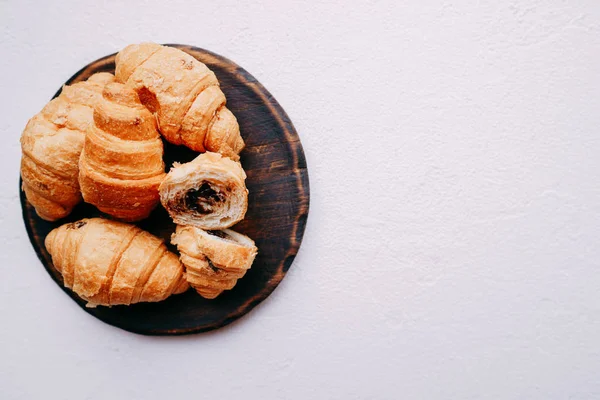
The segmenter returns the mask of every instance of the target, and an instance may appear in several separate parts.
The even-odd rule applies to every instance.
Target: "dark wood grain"
[[[238,119],[246,147],[241,154],[241,161],[248,176],[246,184],[249,190],[249,208],[245,219],[233,228],[253,238],[260,250],[252,267],[232,291],[227,291],[214,300],[206,300],[192,290],[159,303],[143,303],[125,306],[86,308],[83,300],[63,286],[62,277],[52,264],[51,258],[44,246],[44,238],[55,227],[82,218],[102,215],[95,207],[82,203],[65,219],[51,223],[39,218],[21,190],[21,199],[24,221],[32,244],[43,265],[57,284],[87,312],[107,323],[132,332],[151,335],[172,335],[208,331],[224,326],[247,313],[270,294],[283,278],[290,267],[302,240],[309,208],[309,184],[305,158],[299,138],[288,116],[268,91],[250,74],[232,61],[206,50],[184,45],[169,45],[187,52],[205,64],[214,71],[227,98],[227,105]],[[164,209],[159,206],[148,218],[137,225],[164,239],[167,244],[175,226]],[[76,73],[66,84],[84,80],[94,73],[102,71],[114,72],[115,53],[91,63]],[[165,162],[168,168],[175,162],[188,162],[198,154],[186,148],[165,143]],[[169,244],[170,250],[176,250]]]

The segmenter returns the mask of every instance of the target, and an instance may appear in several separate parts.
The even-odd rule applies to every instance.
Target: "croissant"
[[[257,249],[254,243],[249,237],[228,229],[220,231],[206,231],[195,227],[178,225],[172,237],[171,242],[176,245],[180,253],[180,259],[186,268],[186,278],[189,283],[202,296],[208,299],[214,299],[225,290],[230,290],[251,266],[257,253]]]
[[[183,293],[189,286],[185,280],[183,268],[176,255],[168,251],[161,240],[133,225],[96,218],[65,224],[51,231],[45,239],[45,246],[51,255],[55,268],[62,274],[65,286],[73,290],[92,307],[99,305],[109,306],[122,304],[127,305],[139,302],[155,302],[163,300],[172,294]]]
[[[160,132],[170,142],[178,145],[182,144],[198,152],[210,151],[220,153],[235,160],[239,159],[238,155],[245,145],[240,135],[239,126],[235,117],[225,105],[226,99],[213,72],[204,64],[181,50],[152,43],[143,43],[136,45],[129,45],[116,55],[116,80],[135,89],[144,105],[156,114]]]
[[[104,85],[114,79],[113,75],[108,73],[99,73],[93,75],[86,81],[63,87],[61,95],[49,102],[39,113],[29,120],[21,136],[22,157],[21,166],[22,187],[28,200],[35,208],[38,215],[45,220],[53,221],[67,216],[76,204],[82,200],[78,182],[78,162],[83,145],[86,131],[93,119],[93,112],[92,108],[100,97]]]
[[[159,187],[161,203],[172,217],[176,224],[196,226],[205,229],[221,229],[228,228],[244,218],[247,209],[248,199],[248,191],[245,185],[246,174],[239,163],[223,157],[217,153],[207,152],[196,157],[193,161],[183,164],[176,164],[169,172]]]
[[[102,211],[117,218],[128,221],[133,221],[146,218],[159,202],[158,186],[164,177],[163,145],[156,127],[154,116],[141,104],[135,92],[122,84],[114,82],[105,86],[102,97],[94,106],[94,124],[88,131],[79,163],[79,182],[84,200],[96,206]]]

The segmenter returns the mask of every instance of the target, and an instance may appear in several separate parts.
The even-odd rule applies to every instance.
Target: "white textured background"
[[[280,2],[244,4],[232,1],[46,2],[0,0],[1,29],[0,56],[1,153],[0,194],[0,398],[5,399],[167,399],[187,397],[216,399],[600,399],[600,3],[596,0],[446,1],[425,0],[349,2]],[[275,293],[241,321],[213,333],[173,338],[137,336],[109,326],[82,312],[51,280],[31,249],[21,218],[17,188],[20,134],[28,118],[38,111],[64,81],[86,63],[137,41],[193,44],[229,57],[255,75],[287,110],[302,138],[310,172],[311,208],[303,245],[291,270]]]

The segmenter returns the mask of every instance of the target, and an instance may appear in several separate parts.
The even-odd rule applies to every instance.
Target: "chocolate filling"
[[[74,230],[78,229],[86,225],[88,223],[85,221],[76,221],[78,222],[74,222],[67,225],[67,229]]]
[[[203,182],[199,188],[190,189],[186,194],[184,200],[185,206],[188,210],[195,211],[201,214],[207,214],[213,212],[212,207],[215,205],[224,201],[224,194],[217,192],[208,182]]]
[[[228,237],[228,236],[225,232],[216,230],[207,230],[206,232],[211,235],[216,236],[223,239],[227,239]]]
[[[206,259],[210,268],[215,272],[218,272],[219,270],[207,256]]]

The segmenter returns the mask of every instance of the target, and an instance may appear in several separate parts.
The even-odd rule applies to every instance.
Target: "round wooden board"
[[[232,228],[255,239],[259,252],[252,267],[231,291],[226,291],[214,300],[205,300],[192,289],[183,294],[172,296],[165,301],[157,303],[142,303],[126,306],[85,308],[86,302],[63,286],[62,277],[54,267],[44,244],[45,237],[54,227],[83,218],[103,215],[94,207],[82,202],[68,218],[51,223],[39,218],[21,190],[21,199],[24,221],[31,241],[38,256],[54,281],[87,312],[107,323],[132,332],[150,335],[174,335],[208,331],[224,326],[247,313],[274,290],[290,267],[302,240],[309,208],[309,184],[305,158],[299,138],[289,118],[274,98],[253,76],[230,60],[205,50],[191,46],[170,44],[192,55],[214,71],[227,98],[227,105],[237,118],[246,146],[241,155],[241,162],[247,174],[247,186],[249,190],[249,207],[245,219]],[[164,239],[172,251],[177,250],[168,242],[175,226],[165,210],[160,205],[147,219],[138,223],[140,227]],[[68,84],[84,80],[94,73],[103,71],[114,72],[115,53],[88,64],[65,83]],[[165,164],[169,169],[173,162],[188,162],[198,154],[186,148],[165,143]]]

